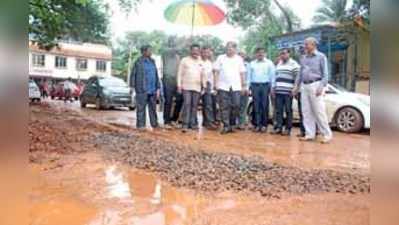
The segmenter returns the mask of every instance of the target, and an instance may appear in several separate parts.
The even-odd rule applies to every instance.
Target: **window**
[[[60,56],[56,56],[55,59],[55,67],[58,68],[66,68],[67,66],[67,58],[65,57]]]
[[[101,72],[105,72],[107,70],[106,61],[101,60],[97,60],[99,61],[96,61],[96,70]]]
[[[88,63],[87,59],[77,59],[76,64],[76,69],[79,70],[87,70],[87,67]]]
[[[33,66],[38,67],[44,67],[45,65],[45,55],[43,54],[32,54],[32,62]]]

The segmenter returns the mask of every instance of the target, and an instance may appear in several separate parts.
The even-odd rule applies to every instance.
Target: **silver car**
[[[29,83],[29,92],[28,97],[29,95],[29,100],[32,102],[40,102],[41,100],[41,93],[39,88],[36,83],[32,80],[30,78]]]

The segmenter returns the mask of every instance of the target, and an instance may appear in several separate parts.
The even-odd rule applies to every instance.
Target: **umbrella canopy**
[[[225,19],[225,14],[218,6],[214,4],[209,0],[177,0],[170,4],[167,8],[164,13],[165,18],[170,22],[178,24],[182,24],[194,26],[206,26],[215,25],[220,23]]]

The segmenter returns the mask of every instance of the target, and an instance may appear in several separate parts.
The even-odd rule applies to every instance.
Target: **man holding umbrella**
[[[168,41],[169,48],[162,54],[162,65],[163,75],[162,79],[164,98],[165,96],[163,116],[165,128],[171,128],[171,122],[177,122],[179,117],[182,106],[183,98],[181,94],[177,90],[177,73],[180,61],[180,57],[178,54],[174,37],[170,37]]]

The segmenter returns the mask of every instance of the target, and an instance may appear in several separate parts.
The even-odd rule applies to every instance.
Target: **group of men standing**
[[[203,126],[209,129],[217,129],[221,123],[221,134],[230,133],[237,129],[245,129],[248,122],[247,111],[249,95],[253,97],[253,115],[251,119],[255,132],[266,133],[268,128],[269,120],[269,102],[271,98],[275,107],[275,111],[272,134],[290,135],[292,127],[292,106],[293,98],[298,98],[301,120],[301,132],[298,136],[304,141],[316,140],[317,130],[323,135],[322,143],[328,143],[332,138],[332,133],[329,127],[323,96],[328,80],[327,58],[317,50],[317,41],[313,38],[306,38],[305,43],[305,54],[301,57],[300,64],[291,58],[289,49],[280,50],[279,59],[276,65],[267,58],[265,49],[260,47],[255,50],[255,57],[252,61],[242,53],[238,53],[236,42],[227,42],[225,53],[213,60],[213,53],[212,48],[195,44],[190,45],[190,54],[181,59],[173,48],[165,52],[162,58],[163,66],[162,88],[164,96],[164,128],[171,128],[181,122],[182,132],[198,129],[198,120],[197,115],[199,102],[202,98]],[[145,128],[146,114],[146,108],[148,104],[151,126],[155,128],[159,127],[156,111],[156,102],[160,95],[161,85],[155,63],[151,56],[151,46],[143,46],[141,49],[142,55],[134,64],[131,76],[130,83],[136,92],[137,112],[137,129]]]

